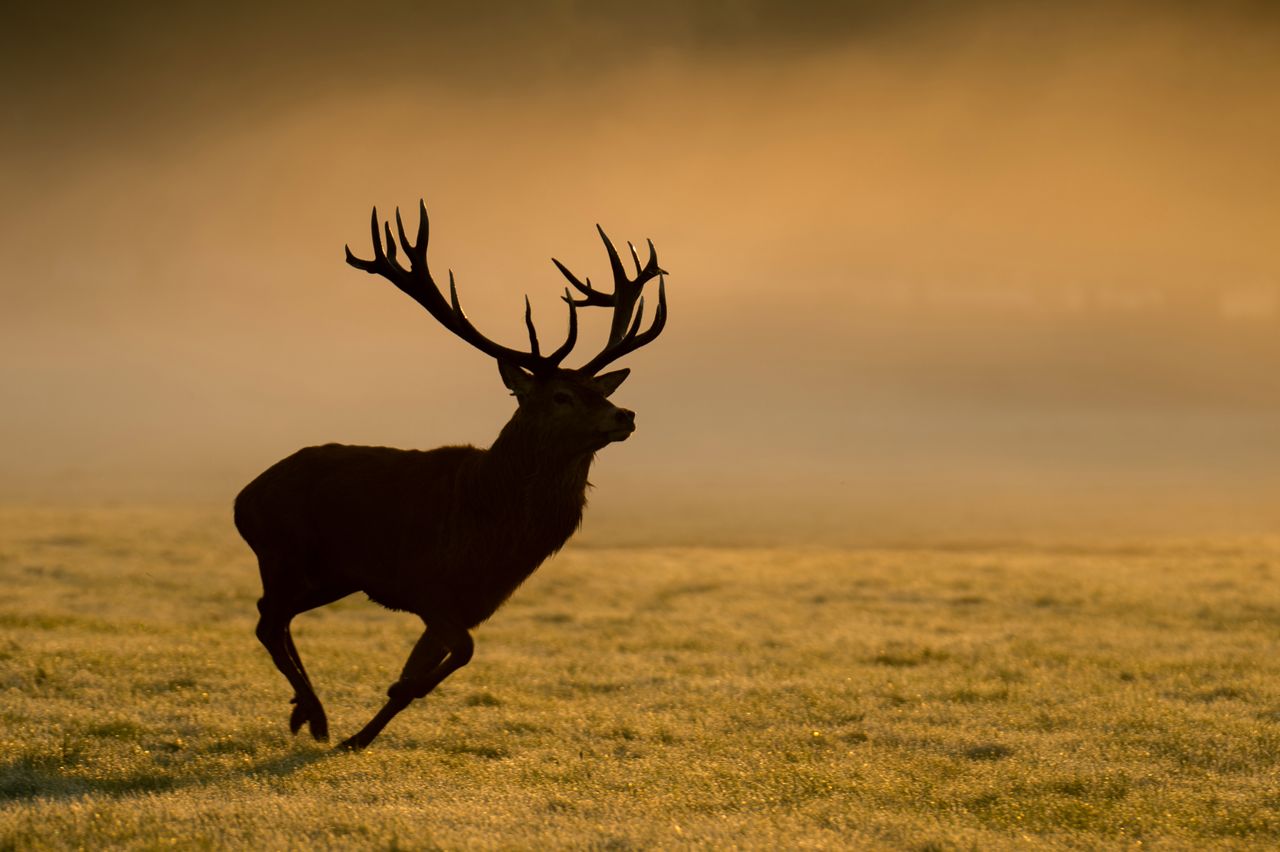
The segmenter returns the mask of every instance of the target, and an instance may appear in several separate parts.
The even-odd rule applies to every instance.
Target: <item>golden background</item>
[[[99,11],[5,11],[0,129],[0,502],[224,503],[262,467],[302,445],[332,441],[425,447],[490,441],[512,408],[491,361],[457,341],[390,285],[344,266],[342,244],[367,255],[369,206],[412,208],[423,195],[433,216],[432,269],[454,269],[470,316],[491,337],[522,343],[521,295],[529,293],[545,339],[559,339],[564,321],[552,255],[599,283],[608,279],[596,221],[618,241],[652,238],[667,269],[671,320],[662,340],[625,360],[635,373],[615,399],[639,412],[638,435],[600,456],[586,531],[633,541],[869,540],[937,536],[1274,533],[1280,518],[1280,18],[1271,4],[667,3],[306,5],[265,12],[243,3],[203,12],[134,3]],[[580,364],[604,330],[581,341]]]

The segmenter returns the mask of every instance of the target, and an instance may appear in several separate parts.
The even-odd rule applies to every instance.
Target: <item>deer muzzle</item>
[[[627,409],[619,408],[613,413],[613,422],[607,432],[610,441],[623,441],[635,430],[635,412]]]

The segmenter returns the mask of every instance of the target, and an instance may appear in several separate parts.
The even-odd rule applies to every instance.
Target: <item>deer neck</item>
[[[560,515],[567,511],[573,514],[575,526],[584,506],[588,474],[595,454],[590,451],[570,451],[551,442],[514,419],[506,425],[485,456],[485,474],[518,504],[535,516],[548,512]]]

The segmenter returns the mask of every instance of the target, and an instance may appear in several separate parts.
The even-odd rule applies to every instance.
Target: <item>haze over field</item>
[[[598,282],[608,277],[594,222],[619,240],[653,238],[669,271],[670,325],[660,342],[627,360],[635,374],[618,398],[640,413],[636,438],[601,455],[587,532],[636,525],[632,537],[850,536],[1061,531],[1219,533],[1276,530],[1280,507],[1280,20],[1268,4],[1084,4],[1054,12],[1010,4],[760,3],[658,4],[613,12],[578,3],[492,4],[485,14],[407,4],[262,12],[245,3],[216,13],[134,5],[123,11],[1,13],[0,161],[0,501],[223,501],[266,464],[302,445],[330,441],[420,446],[492,440],[511,407],[490,360],[455,340],[394,288],[343,265],[342,244],[366,251],[368,207],[412,206],[424,195],[433,216],[432,269],[454,269],[468,313],[494,338],[522,341],[520,297],[528,291],[545,336],[557,338],[564,324],[552,255]]]

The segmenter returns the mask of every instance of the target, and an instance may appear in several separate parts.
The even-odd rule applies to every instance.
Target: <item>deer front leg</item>
[[[361,731],[339,744],[338,750],[359,750],[368,746],[391,720],[414,700],[426,696],[449,675],[469,662],[473,654],[474,643],[467,630],[448,626],[428,626],[413,648],[399,678],[388,690],[388,701]]]

